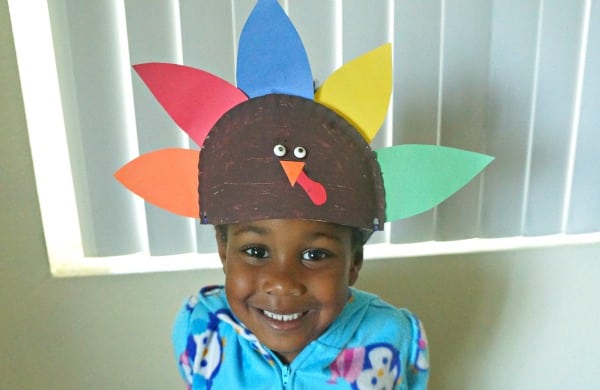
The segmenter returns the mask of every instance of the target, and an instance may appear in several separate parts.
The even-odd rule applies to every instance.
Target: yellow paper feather
[[[369,144],[381,127],[387,114],[392,88],[392,53],[391,44],[387,43],[345,64],[331,75],[318,90],[315,95],[315,100],[333,110],[343,117],[356,127]]]

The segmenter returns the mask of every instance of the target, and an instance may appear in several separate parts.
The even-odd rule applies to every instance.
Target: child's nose
[[[292,296],[299,296],[306,292],[306,287],[303,282],[301,272],[294,266],[273,264],[266,270],[264,270],[262,287],[264,292],[271,295]]]

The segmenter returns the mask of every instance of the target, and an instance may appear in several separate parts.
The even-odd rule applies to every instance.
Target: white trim
[[[524,236],[488,239],[478,238],[444,242],[436,241],[422,242],[411,244],[378,244],[366,245],[364,254],[366,259],[384,259],[429,256],[448,255],[470,253],[528,249],[574,245],[580,245],[600,243],[600,233],[571,235],[563,234],[529,237]]]
[[[537,107],[540,60],[540,55],[543,24],[544,8],[544,0],[540,0],[539,6],[537,32],[536,33],[536,45],[533,71],[534,73],[531,88],[532,88],[531,111],[529,121],[527,145],[528,145],[525,170],[523,197],[521,207],[521,222],[520,231],[524,232],[526,227],[528,212],[528,206],[530,185],[534,135],[535,131]]]
[[[203,254],[191,253],[163,256],[151,256],[147,253],[136,253],[128,255],[105,257],[94,257],[71,259],[60,264],[55,264],[52,271],[53,276],[58,277],[68,277],[102,275],[131,274],[193,270],[213,269],[222,267],[220,261],[216,253]]]
[[[533,237],[515,237],[488,239],[478,238],[444,242],[434,241],[409,244],[369,244],[365,246],[364,256],[367,261],[461,254],[542,248],[575,245],[582,245],[600,243],[600,233],[591,233],[587,234],[569,235],[564,234]],[[136,253],[129,255],[109,257],[83,258],[58,265],[53,269],[53,275],[57,277],[66,277],[100,275],[131,274],[193,270],[219,269],[221,265],[217,253],[202,254],[190,253],[166,256],[150,256],[146,253]]]

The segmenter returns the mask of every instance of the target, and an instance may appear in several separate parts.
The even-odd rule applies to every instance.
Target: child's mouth
[[[288,322],[297,320],[303,316],[304,316],[305,312],[301,312],[286,314],[282,314],[271,312],[267,310],[263,310],[263,314],[267,317],[275,321]]]

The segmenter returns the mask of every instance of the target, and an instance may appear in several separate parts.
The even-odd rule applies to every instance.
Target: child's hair
[[[368,239],[370,234],[364,230],[358,228],[350,227],[349,228],[351,231],[351,247],[352,251],[359,249],[361,249]],[[230,225],[224,224],[219,225],[215,225],[216,238],[219,242],[223,243],[227,242],[227,227]]]

